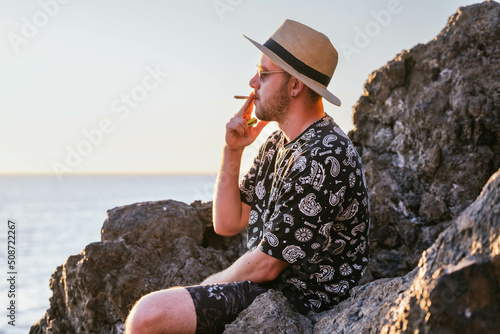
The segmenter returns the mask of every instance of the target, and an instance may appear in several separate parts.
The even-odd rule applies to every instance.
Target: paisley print
[[[326,147],[334,147],[332,146],[334,145],[329,143],[334,142],[337,140],[337,136],[336,136],[332,134],[325,136],[323,140],[323,145]]]
[[[263,180],[259,182],[258,182],[255,193],[256,193],[257,197],[262,200],[266,194],[266,192],[265,188],[263,184],[264,181]]]
[[[356,175],[355,177],[354,173],[351,173],[349,176],[349,187],[352,188],[355,186],[356,179]]]
[[[344,186],[336,193],[335,194],[331,193],[329,200],[330,205],[333,206],[337,206],[343,199],[345,192],[347,188],[348,187]]]
[[[357,200],[355,198],[350,205],[342,212],[337,216],[337,220],[342,221],[348,220],[352,218],[358,212],[359,204]]]
[[[326,265],[320,265],[320,272],[313,275],[317,278],[317,282],[328,282],[332,280],[334,276],[335,272],[335,270],[333,267]]]
[[[363,266],[357,264],[353,264],[354,269],[359,270],[357,271],[361,271],[363,268]]]
[[[320,204],[315,201],[316,195],[311,193],[304,198],[300,201],[299,208],[301,212],[308,216],[316,216],[321,210],[322,209]]]
[[[352,272],[353,269],[352,268],[348,263],[345,263],[340,266],[340,270],[339,270],[341,275],[344,276],[348,276],[353,273]]]
[[[303,156],[302,156],[297,159],[297,160],[294,164],[291,171],[293,171],[292,172],[297,170],[301,172],[305,170],[306,166],[307,159]]]
[[[336,231],[337,232],[346,231],[347,229],[347,227],[343,224],[339,222],[333,224],[332,229]],[[349,240],[350,238],[346,236],[344,236],[345,238]]]
[[[245,195],[248,202],[252,202],[253,200],[253,198],[254,186],[250,186],[248,189],[243,186],[240,188],[241,193]]]
[[[326,177],[325,172],[325,168],[321,165],[314,161],[313,161],[312,165],[311,180],[311,185],[312,183],[314,189],[316,190],[320,190]]]
[[[247,248],[251,249],[255,247],[254,244],[256,240],[257,242],[257,237],[253,237],[249,240],[248,240],[247,244]]]
[[[313,243],[311,246],[312,249],[317,249],[321,247],[322,246],[318,243]]]
[[[343,160],[344,165],[354,167],[356,167],[356,163],[353,158],[356,154],[357,155],[356,151],[351,142],[347,147],[346,153],[347,157],[347,158]]]
[[[270,199],[271,201],[275,200],[278,195],[278,189],[274,188],[273,188],[270,193]]]
[[[308,141],[312,139],[313,138],[314,138],[316,132],[315,129],[311,129],[309,130],[302,135],[301,139],[305,141]]]
[[[327,291],[342,295],[344,295],[349,288],[349,284],[348,281],[344,280],[342,280],[339,283],[335,284],[327,285],[326,288]]]
[[[287,246],[283,251],[283,256],[284,260],[290,263],[294,263],[299,259],[303,259],[306,255],[306,254],[300,247],[296,246]]]
[[[336,255],[341,254],[343,251],[346,245],[346,241],[341,239],[338,239],[334,242],[340,244],[340,246],[338,248],[334,249],[333,254]]]
[[[327,223],[322,225],[319,230],[319,233],[325,237],[328,238],[330,237],[330,233],[332,226],[335,223],[331,222],[329,222]]]
[[[356,247],[356,251],[362,254],[364,254],[366,250],[367,247],[366,242],[367,241],[364,241]]]
[[[321,120],[317,123],[317,125],[315,126],[319,127],[323,127],[330,126],[332,124],[330,120],[332,119],[328,118],[325,118]]]
[[[278,204],[275,208],[275,209],[273,213],[270,218],[270,220],[273,220],[277,218],[280,214],[280,210],[281,206],[279,205]]]
[[[301,194],[304,192],[304,188],[299,184],[295,184],[295,189],[296,193]]]
[[[259,217],[259,215],[255,210],[251,210],[250,215],[249,221],[249,225],[252,225],[256,223]]]
[[[293,225],[294,223],[294,219],[292,215],[288,214],[284,214],[283,217],[284,217],[283,219],[286,224]]]
[[[325,161],[327,162],[325,163],[331,163],[332,165],[330,171],[330,173],[332,177],[336,177],[339,175],[340,171],[340,164],[338,160],[334,157],[332,156],[328,156]]]
[[[359,280],[366,268],[369,252],[368,234],[369,228],[369,201],[360,158],[351,141],[328,115],[313,124],[294,140],[288,142],[281,130],[275,131],[263,144],[249,171],[244,176],[240,184],[241,201],[251,206],[248,233],[248,249],[258,248],[266,254],[291,264],[270,285],[274,288],[282,291],[294,306],[305,315],[309,310],[320,311],[326,310],[349,296],[348,292]]]
[[[322,302],[321,304],[321,300],[315,299],[309,299],[309,302],[313,307],[318,309],[321,308]]]
[[[292,278],[286,281],[292,284],[297,287],[297,288],[302,290],[307,288],[307,287],[306,283],[296,278]]]
[[[272,233],[271,232],[267,232],[264,236],[267,240],[270,246],[274,247],[278,246],[279,242],[278,238]]]
[[[303,242],[307,242],[312,239],[313,235],[313,232],[308,228],[302,227],[304,228],[300,228],[297,230],[296,231],[294,235],[296,240],[303,243]]]
[[[325,173],[325,169],[324,167],[313,160],[311,164],[310,176],[300,177],[300,182],[303,184],[308,184],[312,185],[315,190],[319,190],[322,188],[324,181],[326,177]]]
[[[270,161],[272,161],[275,153],[275,151],[276,150],[272,149],[268,151],[266,155],[266,158]]]
[[[316,291],[315,294],[323,301],[327,303],[330,303],[330,299],[326,293],[320,291]]]
[[[356,236],[358,232],[362,232],[364,231],[366,227],[366,222],[365,224],[364,222],[357,225],[351,230],[351,234],[354,236]]]

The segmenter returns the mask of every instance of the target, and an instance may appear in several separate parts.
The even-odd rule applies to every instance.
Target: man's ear
[[[303,82],[294,77],[292,77],[291,83],[292,81],[291,93],[292,97],[295,97],[299,95],[300,93],[305,91],[305,86]]]

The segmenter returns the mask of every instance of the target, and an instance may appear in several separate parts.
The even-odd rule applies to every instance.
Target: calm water
[[[2,226],[1,249],[1,271],[3,276],[0,281],[1,301],[0,333],[28,333],[30,326],[38,321],[44,314],[49,305],[49,299],[52,295],[49,285],[50,277],[54,270],[66,260],[68,256],[80,253],[87,244],[100,240],[100,230],[108,209],[138,202],[171,199],[182,201],[189,204],[195,200],[210,201],[212,197],[215,175],[132,175],[66,176],[61,183],[54,175],[46,176],[0,176],[0,218]],[[16,269],[17,273],[16,300],[16,327],[8,326],[7,308],[9,304],[7,274],[7,223],[9,219],[16,223]]]

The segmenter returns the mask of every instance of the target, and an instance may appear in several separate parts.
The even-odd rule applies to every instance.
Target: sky
[[[318,0],[314,1],[214,0],[169,1],[163,0],[40,0],[36,1],[0,0],[0,173],[47,173],[62,178],[71,174],[96,173],[214,173],[220,165],[226,123],[239,109],[243,102],[233,99],[233,95],[248,95],[252,90],[248,85],[261,54],[242,34],[263,44],[286,18],[299,21],[327,35],[339,52],[339,62],[329,88],[343,102],[340,108],[325,102],[325,109],[346,133],[353,129],[352,117],[353,107],[363,92],[363,87],[371,72],[383,66],[403,51],[431,40],[445,27],[449,17],[460,7],[476,3],[464,0],[370,0],[348,1]],[[242,168],[246,170],[263,139],[278,127],[271,123],[245,154]]]

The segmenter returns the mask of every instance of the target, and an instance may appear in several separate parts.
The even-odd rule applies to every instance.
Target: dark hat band
[[[293,68],[302,74],[327,87],[332,78],[320,72],[309,66],[297,58],[274,40],[270,37],[263,45],[273,52]]]

